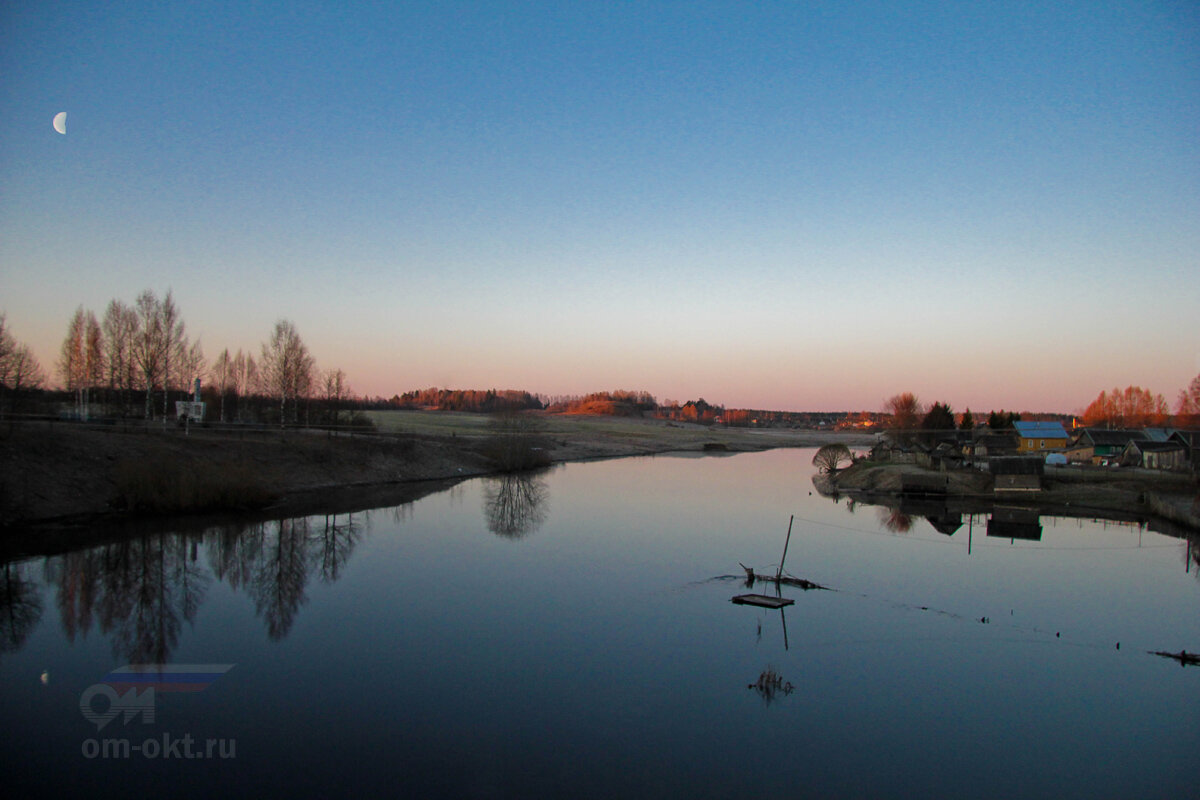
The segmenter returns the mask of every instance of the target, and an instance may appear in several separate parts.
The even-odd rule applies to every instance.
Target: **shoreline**
[[[389,415],[377,434],[333,433],[325,430],[193,427],[190,431],[157,423],[86,424],[62,422],[0,424],[0,540],[53,531],[56,535],[85,528],[114,528],[144,521],[186,521],[344,513],[401,504],[468,479],[503,473],[486,454],[490,440],[486,416],[443,412],[402,412]],[[791,447],[811,447],[833,442],[866,447],[873,438],[862,433],[781,429],[714,428],[649,419],[603,418],[569,415],[540,415],[534,438],[550,464],[679,453],[718,455]],[[257,485],[267,490],[268,502],[242,505],[235,502],[185,513],[135,513],[119,508],[122,482],[131,471],[143,471],[150,480],[167,471]]]
[[[823,495],[835,493],[859,499],[869,504],[896,506],[915,501],[931,504],[941,503],[979,512],[998,506],[1029,508],[1053,516],[1111,517],[1146,521],[1157,520],[1193,533],[1200,531],[1200,489],[1195,478],[1182,474],[1128,468],[1113,472],[1086,471],[1076,467],[1048,467],[1039,490],[1020,492],[996,492],[990,473],[969,469],[943,472],[910,464],[881,464],[861,462],[830,476],[814,476],[814,483]],[[945,493],[916,496],[902,492],[902,478],[906,475],[944,475],[948,478]]]

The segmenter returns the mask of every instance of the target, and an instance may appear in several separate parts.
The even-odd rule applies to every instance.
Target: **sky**
[[[0,5],[0,309],[51,374],[71,315],[80,305],[101,316],[110,300],[169,290],[210,359],[224,348],[257,352],[279,318],[292,320],[321,368],[343,368],[357,393],[383,396],[424,387],[521,389],[554,396],[622,388],[753,409],[876,410],[899,391],[973,410],[1081,411],[1102,389],[1137,384],[1173,400],[1200,370],[1200,10],[1196,2],[1073,3],[611,2],[11,2]],[[57,112],[68,112],[66,136],[51,126]]]

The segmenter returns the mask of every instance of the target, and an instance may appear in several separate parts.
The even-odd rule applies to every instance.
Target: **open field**
[[[870,434],[771,428],[731,428],[651,419],[529,412],[525,415],[534,420],[537,432],[551,440],[558,452],[551,454],[554,461],[682,450],[698,450],[722,446],[731,451],[748,451],[786,447],[820,446],[832,442],[841,442],[853,447],[868,447],[874,442]],[[487,437],[492,418],[487,415],[462,412],[400,411],[365,412],[381,433],[403,433],[428,436]]]

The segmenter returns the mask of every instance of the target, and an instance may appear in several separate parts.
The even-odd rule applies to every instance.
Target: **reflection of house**
[[[1187,454],[1182,443],[1175,441],[1161,441],[1133,440],[1128,443],[1121,455],[1120,462],[1123,466],[1136,466],[1159,470],[1178,469],[1187,466]]]
[[[947,535],[952,535],[962,526],[962,514],[949,511],[944,498],[930,497],[915,498],[911,497],[901,497],[898,510],[903,514],[910,517],[923,516],[935,530]]]
[[[1009,457],[998,457],[989,459],[989,468],[994,477],[994,489],[997,493],[1018,492],[1038,492],[1041,488],[1041,479],[1044,472],[1044,463],[1041,457],[1033,456],[1011,456]]]
[[[996,506],[987,524],[987,537],[994,537],[1035,541],[1041,541],[1042,528],[1037,510],[1021,508]]]
[[[1142,431],[1132,430],[1112,430],[1096,428],[1086,428],[1067,449],[1068,460],[1072,463],[1089,463],[1099,466],[1116,463],[1127,445],[1132,441],[1148,439]]]
[[[1065,448],[1069,438],[1065,430],[1060,422],[1013,422],[1014,427],[1019,438],[1018,452],[1038,452]]]

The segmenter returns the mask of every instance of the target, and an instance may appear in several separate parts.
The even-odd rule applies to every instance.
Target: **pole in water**
[[[780,581],[786,557],[789,541],[790,543],[790,534],[792,529],[792,525],[794,521],[794,515],[791,515],[789,521],[789,525],[785,542],[785,546],[776,577],[776,584]]]

